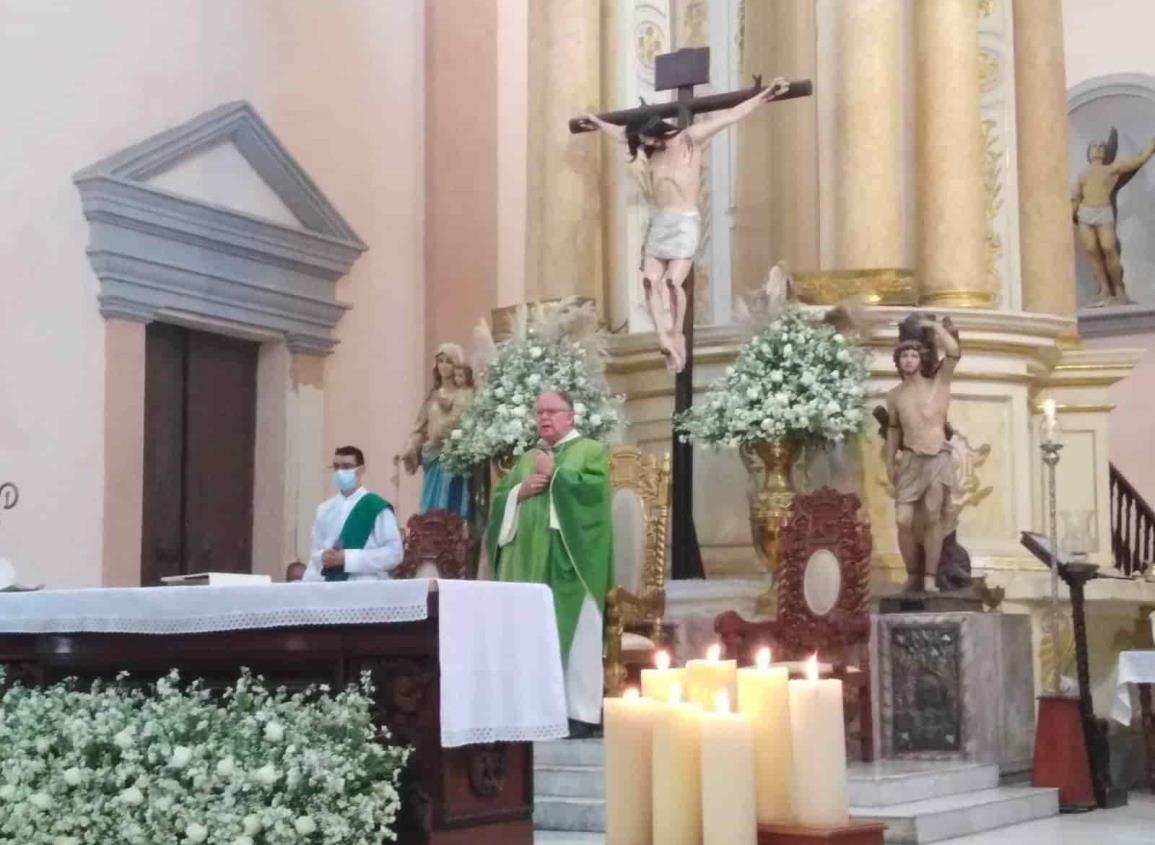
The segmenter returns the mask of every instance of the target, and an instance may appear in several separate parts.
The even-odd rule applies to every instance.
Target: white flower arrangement
[[[182,685],[175,671],[146,691],[121,684],[95,684],[88,691],[68,682],[43,688],[10,687],[0,698],[0,842],[24,845],[155,845],[159,843],[225,845],[287,845],[291,843],[373,843],[396,838],[392,827],[400,802],[396,786],[409,749],[384,745],[389,735],[372,724],[369,680],[333,695],[324,686],[293,693],[269,689],[247,672],[220,697],[196,684]]]
[[[590,344],[563,338],[553,339],[531,326],[523,335],[497,344],[483,378],[462,417],[458,428],[451,432],[441,453],[441,461],[448,471],[467,476],[475,466],[494,460],[500,461],[519,456],[538,443],[534,405],[539,394],[552,390],[565,391],[574,403],[575,427],[582,435],[603,440],[618,424],[619,414],[617,404],[601,374],[605,362],[590,360]]]
[[[705,400],[678,417],[677,426],[682,435],[702,443],[732,447],[792,439],[800,444],[827,445],[862,431],[865,424],[864,404],[868,371],[868,353],[830,325],[796,306],[789,306],[777,320],[751,338],[740,350],[734,365],[709,387]]]

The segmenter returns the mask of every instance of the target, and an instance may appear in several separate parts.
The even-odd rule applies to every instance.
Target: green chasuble
[[[346,519],[338,539],[339,548],[359,550],[364,548],[365,544],[372,533],[378,516],[386,509],[394,510],[386,500],[374,493],[367,492],[353,507]],[[348,581],[348,575],[344,566],[322,570],[322,577],[327,581]]]
[[[600,443],[580,436],[555,447],[555,472],[548,491],[520,502],[515,536],[505,547],[498,544],[508,498],[514,487],[534,474],[532,451],[524,455],[494,490],[487,530],[487,549],[498,581],[544,583],[552,589],[563,658],[567,659],[585,596],[590,595],[603,615],[606,594],[613,584],[613,553],[608,449]],[[551,497],[561,530],[550,529],[550,501]]]

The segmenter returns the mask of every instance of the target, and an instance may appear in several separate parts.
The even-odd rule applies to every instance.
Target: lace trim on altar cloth
[[[533,742],[553,740],[566,738],[569,733],[568,723],[496,727],[492,726],[455,730],[442,729],[442,747],[449,748],[477,744],[489,744],[499,742]]]
[[[2,621],[3,633],[107,633],[159,635],[205,633],[266,628],[335,625],[353,625],[423,621],[428,615],[426,604],[423,600],[420,604],[379,607],[341,608],[303,608],[262,610],[250,610],[234,613],[207,613],[202,616],[178,618],[120,618],[76,616],[19,619],[7,618]]]

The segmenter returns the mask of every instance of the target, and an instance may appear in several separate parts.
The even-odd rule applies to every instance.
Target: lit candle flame
[[[682,702],[683,694],[683,686],[679,683],[673,683],[668,690],[668,704],[679,704]]]
[[[718,661],[721,657],[721,644],[715,643],[708,647],[706,654],[707,659],[711,661]]]
[[[664,671],[669,669],[671,664],[671,658],[669,652],[663,649],[656,652],[654,661],[656,669]]]
[[[631,687],[624,690],[622,697],[626,700],[640,700],[640,692],[637,688]]]
[[[816,652],[806,661],[806,670],[807,680],[817,682],[819,679],[818,657]]]
[[[761,670],[765,670],[768,669],[771,663],[771,649],[768,647],[764,647],[759,650],[756,656],[756,667]]]

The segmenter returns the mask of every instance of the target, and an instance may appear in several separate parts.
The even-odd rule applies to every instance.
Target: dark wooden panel
[[[185,333],[181,328],[153,322],[146,329],[145,394],[145,433],[143,455],[143,502],[141,548],[141,583],[145,585],[157,584],[162,576],[180,574],[184,555],[182,517],[183,507],[184,382]]]
[[[258,344],[206,333],[189,331],[186,372],[185,537],[185,567],[188,572],[214,571],[251,572],[253,504],[253,462]]]

